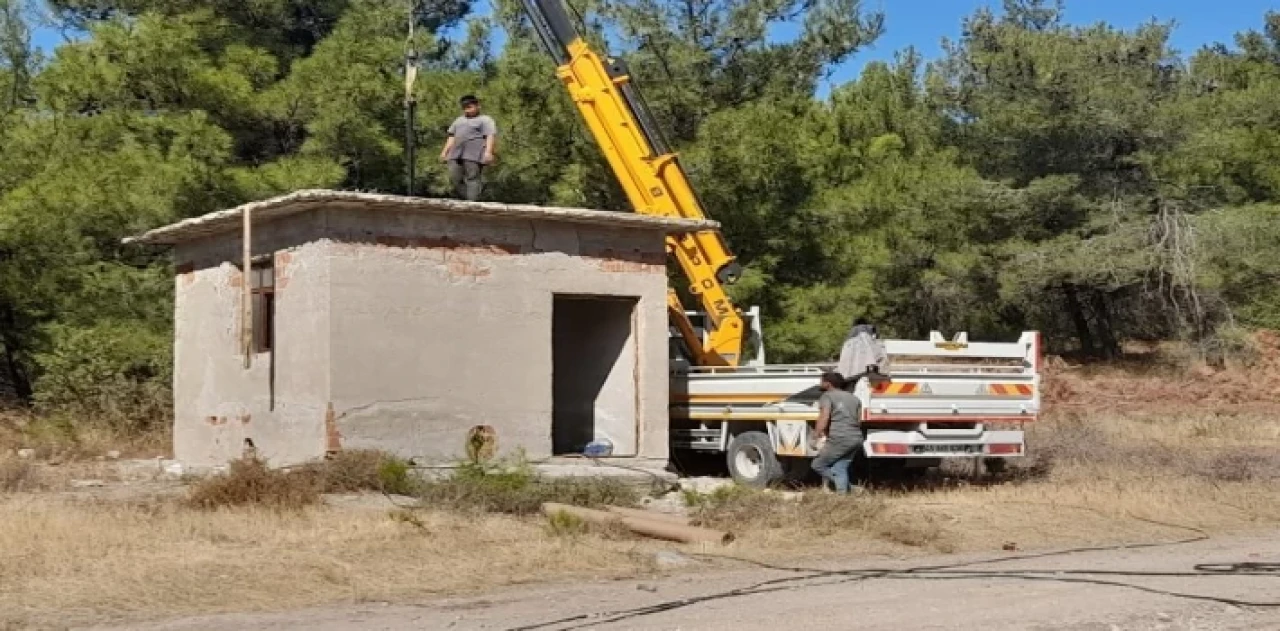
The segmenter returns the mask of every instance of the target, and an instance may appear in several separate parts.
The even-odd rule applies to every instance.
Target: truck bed
[[[864,448],[869,457],[938,457],[964,455],[1014,456],[1023,454],[1021,430],[1005,428],[1036,420],[1040,409],[1040,357],[1038,333],[1028,332],[1012,343],[969,343],[964,335],[948,341],[935,332],[928,341],[884,340],[888,359],[888,381],[873,385],[861,379],[853,390],[863,404],[862,423],[868,437]],[[808,425],[818,417],[819,377],[834,364],[812,364],[674,368],[671,374],[671,409],[673,447],[705,450],[724,450],[731,435],[755,424],[775,438],[779,455],[813,455],[807,441]]]

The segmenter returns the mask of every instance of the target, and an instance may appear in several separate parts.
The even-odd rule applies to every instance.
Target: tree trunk
[[[1121,352],[1120,346],[1114,332],[1113,321],[1110,306],[1110,301],[1105,293],[1098,291],[1091,292],[1090,300],[1097,324],[1100,346],[1099,350],[1101,355],[1106,358],[1112,359],[1120,356]]]
[[[3,349],[6,378],[16,397],[24,403],[30,403],[33,393],[32,385],[19,357],[19,345],[13,337],[17,330],[16,319],[10,306],[0,306],[0,330],[5,332],[0,338],[0,345]]]
[[[1075,327],[1082,352],[1085,356],[1096,356],[1096,347],[1087,316],[1079,299],[1077,288],[1073,285],[1068,284],[1063,286],[1063,290],[1068,313]]]
[[[14,396],[24,403],[29,403],[33,394],[32,387],[10,343],[4,342],[3,346],[6,378],[13,391]]]

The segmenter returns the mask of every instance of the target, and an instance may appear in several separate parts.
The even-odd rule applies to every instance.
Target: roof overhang
[[[480,217],[558,222],[613,228],[648,230],[671,234],[718,229],[720,224],[714,221],[658,217],[629,213],[586,209],[410,197],[350,191],[318,190],[301,190],[289,194],[251,203],[185,220],[124,239],[124,244],[170,245],[239,230],[246,212],[255,223],[325,208],[335,208],[378,211],[415,212]]]

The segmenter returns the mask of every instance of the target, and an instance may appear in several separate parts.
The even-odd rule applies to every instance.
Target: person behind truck
[[[814,432],[815,438],[822,443],[818,454],[812,462],[812,469],[834,486],[837,493],[846,494],[851,490],[849,471],[852,461],[864,441],[859,422],[861,415],[861,403],[857,397],[844,389],[845,379],[840,373],[829,372],[822,375],[820,385],[823,392],[818,401],[819,413]]]
[[[448,139],[440,154],[440,160],[448,165],[450,179],[457,197],[471,201],[479,201],[483,186],[483,170],[493,163],[497,132],[496,124],[492,118],[480,113],[480,100],[472,95],[466,95],[459,100],[463,112],[448,128]]]
[[[883,343],[879,341],[876,327],[862,318],[857,318],[850,330],[842,347],[836,370],[843,375],[851,376],[847,382],[850,386],[863,377],[868,377],[874,380],[881,379],[887,370],[886,362],[887,356]]]

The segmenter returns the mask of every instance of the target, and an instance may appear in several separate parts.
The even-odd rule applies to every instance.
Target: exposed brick
[[[615,273],[661,273],[665,271],[665,267],[661,265],[655,265],[647,263],[624,260],[596,259],[594,261],[597,267],[603,271]]]
[[[447,272],[451,278],[469,278],[473,280],[489,276],[491,272],[489,268],[479,264],[469,256],[459,256],[455,255],[450,257],[447,262]]]
[[[190,262],[186,262],[178,265],[175,268],[176,276],[183,286],[190,286],[194,284],[196,279],[194,268],[194,264]]]
[[[404,248],[411,247],[411,241],[407,238],[388,236],[380,236],[376,238],[376,243],[381,246]]]
[[[331,402],[327,404],[324,421],[326,434],[326,451],[329,453],[334,453],[341,450],[341,435],[337,427],[335,411]]]
[[[447,237],[424,237],[410,238],[384,235],[376,238],[376,243],[382,246],[400,248],[413,248],[440,249],[499,255],[520,254],[524,250],[520,245],[492,242],[483,239],[476,242],[465,242]]]
[[[286,288],[290,281],[291,264],[293,260],[293,254],[288,250],[276,252],[274,259],[274,289],[278,292]]]
[[[634,262],[649,265],[665,265],[666,259],[664,252],[643,251],[637,249],[629,250],[615,250],[611,248],[603,248],[599,249],[593,248],[583,252],[582,255],[591,258]]]

